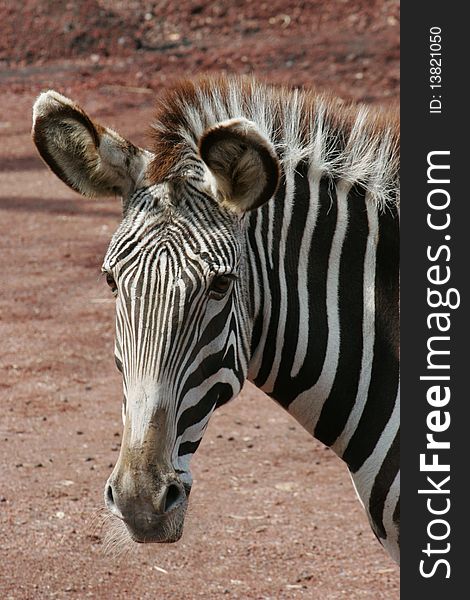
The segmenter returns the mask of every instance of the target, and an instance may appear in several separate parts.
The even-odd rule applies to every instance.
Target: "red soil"
[[[0,597],[33,600],[45,598],[148,599],[238,598],[243,599],[398,599],[398,571],[373,537],[343,465],[274,404],[251,386],[233,404],[216,412],[193,463],[195,480],[184,538],[174,546],[135,547],[129,555],[118,560],[103,555],[103,530],[91,524],[97,508],[102,505],[102,489],[117,456],[120,439],[120,380],[113,364],[113,306],[98,270],[109,239],[120,218],[116,200],[84,201],[49,174],[38,158],[29,137],[31,105],[40,89],[53,87],[79,100],[93,116],[144,146],[156,93],[175,78],[207,70],[254,73],[270,80],[330,89],[339,95],[375,103],[398,100],[398,1],[332,0],[248,2],[83,0],[74,2],[26,0],[20,4],[0,0],[0,94],[3,112],[0,121],[0,244],[2,256],[2,293],[0,297],[0,401],[3,409],[0,430]]]

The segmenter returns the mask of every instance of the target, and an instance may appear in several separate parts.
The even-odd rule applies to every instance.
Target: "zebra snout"
[[[150,490],[144,486],[130,485],[127,490],[110,478],[106,484],[105,493],[105,503],[110,512],[124,521],[133,540],[137,542],[173,542],[178,540],[182,534],[188,494],[184,485],[177,479],[171,479],[160,483],[157,491],[154,489]]]

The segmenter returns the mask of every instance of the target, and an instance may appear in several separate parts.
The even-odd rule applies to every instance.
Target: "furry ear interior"
[[[280,176],[280,169],[279,160],[271,143],[260,132],[255,123],[245,119],[232,119],[218,124],[208,129],[202,136],[199,143],[199,149],[200,155],[214,177],[216,182],[217,192],[222,202],[230,208],[240,213],[255,209],[267,201],[275,194]]]
[[[93,122],[83,109],[69,99],[51,90],[40,95],[34,104],[32,138],[42,158],[55,174],[74,190],[86,196],[101,196],[117,194],[124,197],[128,196],[143,183],[147,166],[152,157],[151,153],[135,146],[110,129]]]

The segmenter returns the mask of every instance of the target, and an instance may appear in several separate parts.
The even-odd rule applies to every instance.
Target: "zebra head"
[[[122,374],[124,394],[123,409],[124,432],[119,458],[105,488],[105,501],[110,511],[125,522],[132,539],[141,542],[175,542],[181,535],[192,480],[189,468],[190,458],[198,446],[214,408],[237,395],[247,375],[252,324],[246,240],[245,213],[261,205],[275,193],[280,170],[274,149],[252,122],[242,119],[225,121],[206,128],[195,142],[195,152],[187,156],[169,176],[156,181],[152,174],[167,158],[136,147],[113,131],[93,122],[79,106],[53,91],[41,94],[34,107],[33,138],[45,163],[69,186],[85,196],[118,194],[123,199],[123,219],[111,241],[102,266],[107,281],[116,298],[116,327],[115,360]]]

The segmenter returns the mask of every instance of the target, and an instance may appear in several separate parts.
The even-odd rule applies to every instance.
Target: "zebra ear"
[[[205,131],[200,140],[199,145],[200,155],[214,177],[216,182],[217,192],[222,202],[230,208],[240,213],[255,209],[270,199],[276,191],[280,174],[279,160],[271,143],[260,132],[254,123],[245,119],[232,119],[218,124]]]
[[[152,157],[151,153],[135,146],[110,129],[93,122],[79,106],[69,99],[54,91],[50,90],[40,95],[34,104],[32,136],[40,155],[53,172],[70,187],[83,195],[91,197],[117,194],[127,198],[135,188],[143,184],[146,168]]]

